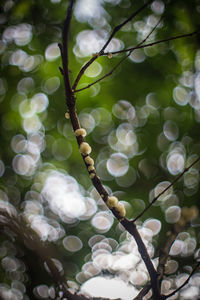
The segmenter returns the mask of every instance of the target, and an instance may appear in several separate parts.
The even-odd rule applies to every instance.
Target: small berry
[[[68,112],[65,113],[65,118],[68,119],[70,118],[70,116]]]

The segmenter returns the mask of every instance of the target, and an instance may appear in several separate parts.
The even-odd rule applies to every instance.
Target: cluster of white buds
[[[90,177],[91,179],[95,177],[95,172],[94,161],[90,156],[86,156],[84,160],[85,160],[85,161],[88,166],[88,170],[90,173]]]
[[[89,144],[85,142],[82,142],[80,145],[80,151],[83,155],[87,155],[91,153],[91,148]],[[77,137],[80,136],[85,137],[86,135],[86,130],[84,128],[80,128],[76,130],[75,129],[75,134]]]
[[[125,217],[126,213],[125,207],[124,207],[123,203],[119,202],[117,197],[113,196],[108,196],[106,202],[106,203],[110,209],[115,209],[119,214],[120,218],[124,219],[123,218]]]

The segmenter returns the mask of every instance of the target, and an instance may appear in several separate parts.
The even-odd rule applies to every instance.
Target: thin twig
[[[103,76],[92,83],[83,88],[75,90],[74,89],[75,94],[77,92],[79,92],[88,88],[101,81],[112,74],[123,62],[125,60],[130,56],[134,49],[132,50],[130,50],[128,54],[119,61],[111,71],[107,73]],[[162,16],[152,29],[145,38],[145,39],[138,44],[138,47],[144,43],[149,37],[157,27],[161,21],[162,20]]]
[[[150,4],[155,0],[151,0],[147,2],[135,12],[127,19],[123,22],[114,28],[114,29],[108,40],[105,44],[100,51],[99,55],[100,54],[103,53],[103,52],[110,42],[116,33],[125,25],[130,21],[136,16]]]
[[[131,221],[134,222],[140,218],[158,199],[161,195],[162,195],[171,187],[181,178],[182,178],[183,175],[192,167],[198,162],[200,161],[200,157],[198,157],[193,163],[186,168],[184,170],[180,175],[175,178],[175,180],[173,180],[171,184],[170,184],[161,192],[150,202],[147,206],[136,218]]]
[[[200,266],[200,262],[198,262],[198,263],[194,268],[191,273],[183,284],[174,291],[168,295],[163,295],[161,299],[163,300],[173,296],[174,295],[180,290],[188,283],[190,279],[196,271]]]
[[[170,249],[178,234],[184,229],[186,222],[185,223],[183,219],[181,224],[177,223],[173,225],[172,229],[168,238],[164,246],[160,249],[159,262],[158,266],[157,271],[159,275],[158,279],[159,281],[159,285],[160,285],[165,271],[165,267],[167,260],[169,256]]]
[[[142,288],[142,289],[139,293],[133,300],[142,300],[144,296],[148,293],[151,288],[151,284],[147,284],[146,286]]]
[[[157,44],[170,41],[173,40],[179,39],[181,38],[190,37],[197,34],[198,32],[199,31],[195,31],[187,34],[179,35],[172,37],[168,38],[153,42],[143,45],[138,45],[134,47],[129,48],[117,51],[109,52],[104,52],[104,53],[100,55],[103,56],[108,56],[106,55],[111,54],[113,55],[126,52],[131,51],[142,48],[144,48],[156,45]]]
[[[97,83],[101,81],[112,74],[121,64],[130,54],[130,53],[127,55],[121,60],[120,61],[111,71],[107,73],[103,76],[90,84],[89,84],[86,86],[82,88],[75,90],[73,91],[76,93],[84,90],[89,88]]]
[[[73,89],[75,91],[78,84],[81,78],[86,70],[99,56],[103,54],[105,49],[108,45],[116,33],[126,24],[130,21],[136,16],[150,4],[155,0],[150,0],[146,3],[135,12],[127,19],[119,25],[114,28],[110,36],[106,42],[103,46],[101,50],[88,61],[81,69],[78,74],[72,87],[72,91]]]

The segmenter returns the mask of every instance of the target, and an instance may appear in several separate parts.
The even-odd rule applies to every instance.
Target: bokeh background
[[[0,45],[0,62],[1,66],[0,83],[1,142],[0,155],[0,208],[10,211],[14,209],[25,218],[30,227],[39,235],[42,243],[53,243],[56,249],[55,265],[64,273],[73,292],[94,276],[100,281],[106,279],[109,285],[105,296],[116,297],[120,294],[110,295],[111,280],[118,280],[116,284],[127,284],[124,299],[132,299],[148,280],[148,274],[138,253],[135,243],[113,217],[93,187],[81,158],[69,120],[65,119],[66,108],[63,81],[59,68],[61,61],[58,45],[62,37],[62,26],[66,13],[68,1],[61,0],[27,1],[2,0],[1,4],[0,25],[1,30]],[[154,197],[200,155],[199,125],[200,119],[200,62],[199,35],[190,37],[135,50],[125,62],[110,76],[88,89],[77,93],[77,110],[81,124],[87,131],[87,141],[91,146],[97,172],[108,191],[125,204],[128,218],[135,218]],[[84,63],[102,47],[114,27],[126,19],[144,1],[116,0],[76,0],[73,14],[69,42],[70,77],[73,81]],[[152,42],[173,36],[190,33],[199,29],[200,1],[166,1],[156,0],[119,31],[107,48],[108,52],[122,50],[136,45],[144,39],[162,16],[162,21],[146,42]],[[53,298],[55,293],[52,280],[40,259],[20,244],[17,237],[7,230],[1,233],[0,258],[0,292],[4,299],[44,299]],[[195,164],[174,187],[169,189],[138,222],[138,228],[156,265],[160,247],[166,242],[167,233],[180,217],[181,207],[195,205],[199,208],[199,164]],[[171,251],[165,290],[173,289],[180,284],[191,270],[199,248],[199,231],[200,219],[196,218],[178,237]],[[82,88],[109,72],[125,54],[99,57],[86,71],[77,88]],[[200,272],[177,298],[198,297]]]

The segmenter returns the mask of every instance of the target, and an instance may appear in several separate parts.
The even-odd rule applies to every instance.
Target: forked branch
[[[160,295],[159,290],[157,284],[157,273],[151,260],[146,247],[137,229],[136,225],[131,222],[125,218],[125,210],[122,204],[118,202],[117,197],[109,196],[100,179],[97,175],[94,165],[94,162],[90,156],[91,148],[87,142],[86,144],[84,137],[86,133],[84,129],[80,127],[79,120],[76,111],[76,104],[74,100],[74,93],[73,88],[71,91],[70,84],[65,83],[65,92],[67,96],[67,103],[69,114],[73,129],[75,133],[81,154],[88,171],[90,177],[94,186],[98,192],[105,203],[109,208],[117,219],[134,238],[137,244],[139,252],[145,264],[150,276],[151,284],[154,299],[159,299]],[[69,32],[70,22],[66,21],[71,19],[72,0],[69,5],[70,8],[68,9],[67,16],[64,26],[68,26],[69,27],[64,29],[64,32]],[[63,51],[62,53],[63,69],[65,69],[65,55],[68,51]],[[64,45],[68,46],[67,41],[65,41],[66,36],[63,33],[63,46],[59,47],[63,50]],[[65,76],[69,78],[68,71],[65,75],[65,70],[64,71]],[[153,2],[149,1],[148,3]]]
[[[103,76],[98,79],[92,83],[83,88],[76,90],[74,90],[75,94],[77,92],[79,92],[88,88],[101,81],[112,74],[126,59],[130,56],[134,49],[133,50],[129,50],[129,53],[119,61],[113,69],[111,69],[111,71],[107,73]],[[138,45],[138,47],[144,43],[158,26],[162,19],[161,17],[158,22],[156,24],[148,34],[145,38],[145,39],[141,41]],[[99,55],[101,55],[100,53]]]
[[[101,50],[95,55],[83,66],[78,74],[72,87],[73,90],[75,91],[78,84],[81,78],[88,67],[100,56],[104,54],[104,51],[112,39],[119,30],[136,16],[142,11],[150,4],[155,0],[149,0],[141,7],[128,18],[123,22],[114,28],[110,36],[106,42],[103,46]],[[94,85],[96,83],[95,81]],[[78,89],[77,91],[79,91]]]
[[[85,142],[86,130],[80,127],[80,123],[76,111],[76,105],[74,93],[89,87],[89,86],[79,90],[75,90],[80,79],[88,67],[96,60],[99,55],[103,55],[105,49],[112,39],[115,34],[128,22],[148,5],[153,1],[149,1],[144,5],[135,13],[134,13],[126,20],[118,26],[116,26],[111,35],[98,54],[94,55],[82,68],[78,74],[76,79],[72,88],[71,87],[69,78],[68,61],[68,50],[66,50],[68,46],[68,42],[69,30],[73,4],[73,0],[70,0],[69,6],[64,26],[63,37],[63,45],[60,46],[62,56],[64,80],[65,84],[65,90],[68,110],[71,122],[77,141],[80,151],[93,185],[105,203],[117,219],[133,237],[137,244],[139,252],[149,273],[150,279],[150,284],[139,293],[138,299],[146,294],[150,288],[152,289],[153,299],[156,300],[161,300],[162,298],[160,291],[158,274],[151,260],[146,247],[140,235],[134,222],[129,220],[125,216],[125,210],[122,204],[118,202],[118,199],[108,194],[95,170],[93,159],[90,157],[91,149],[90,145]],[[90,86],[108,76],[131,54],[134,49],[131,49],[127,55],[108,73],[91,85]],[[197,160],[191,165],[185,169],[183,173],[179,176],[174,181],[166,190],[183,176],[186,171],[197,162]],[[160,20],[147,36],[138,46],[139,47],[145,42],[158,25]],[[158,199],[154,199],[147,209]]]
[[[197,269],[199,269],[200,265],[200,262],[198,262],[188,277],[183,284],[174,291],[171,293],[167,295],[162,296],[161,300],[164,300],[173,296],[185,286],[189,281],[192,276],[193,276]]]

